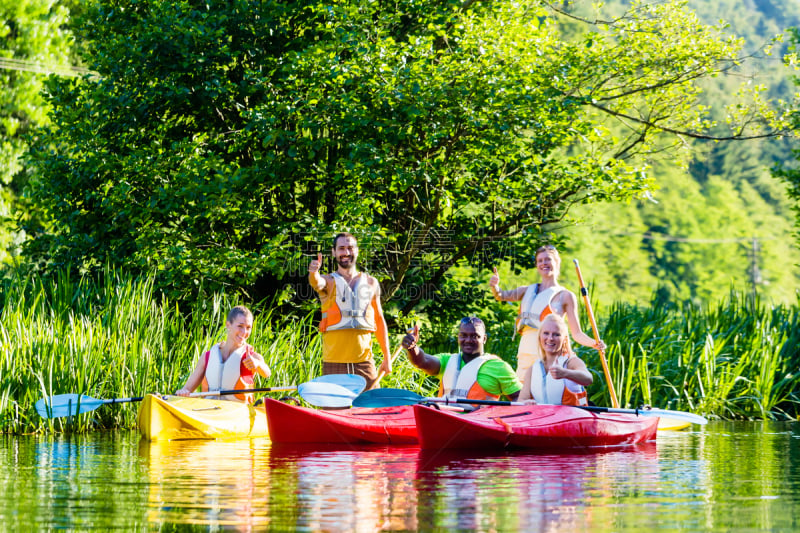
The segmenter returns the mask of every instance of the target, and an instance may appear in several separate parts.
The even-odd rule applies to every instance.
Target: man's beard
[[[354,263],[352,256],[344,256],[346,257],[336,258],[337,265],[341,267],[346,268],[352,266]]]

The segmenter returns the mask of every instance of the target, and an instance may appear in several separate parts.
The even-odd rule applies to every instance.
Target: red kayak
[[[417,433],[414,416],[413,406],[386,407],[380,408],[356,408],[327,411],[296,406],[271,399],[265,399],[265,406],[270,438],[273,443],[320,444],[417,444]]]
[[[628,445],[655,440],[658,424],[658,417],[590,412],[579,408],[552,405],[502,406],[482,408],[468,414],[457,414],[422,405],[414,405],[414,413],[421,447],[430,449],[459,448],[472,448],[497,449],[508,448],[557,449],[603,447]]]

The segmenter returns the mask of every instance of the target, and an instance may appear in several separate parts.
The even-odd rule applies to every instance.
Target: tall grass
[[[797,417],[800,404],[800,342],[800,315],[796,306],[769,307],[744,295],[731,294],[729,299],[704,310],[688,305],[682,307],[652,306],[644,308],[621,304],[613,306],[603,329],[603,337],[609,347],[606,353],[614,383],[621,405],[631,407],[647,404],[663,408],[681,409],[728,418],[759,418],[780,419]],[[609,405],[608,390],[601,372],[591,390],[591,399],[601,405]],[[601,368],[596,352],[582,349],[581,354],[593,368]]]
[[[109,405],[70,419],[43,420],[32,408],[38,399],[54,394],[81,393],[97,398],[119,398],[171,392],[181,387],[200,355],[213,343],[224,339],[224,318],[231,306],[241,302],[220,295],[187,309],[154,295],[152,279],[130,278],[108,271],[100,282],[63,274],[53,280],[27,279],[5,280],[0,287],[0,432],[85,431],[98,428],[135,427],[138,403]],[[708,309],[615,305],[601,325],[610,369],[621,404],[630,407],[646,404],[732,418],[787,418],[798,416],[800,329],[797,307],[767,307],[741,296]],[[302,316],[277,316],[271,309],[254,307],[255,323],[250,341],[273,369],[272,379],[259,381],[256,386],[293,385],[320,375],[321,349],[313,313]],[[428,395],[436,384],[411,366],[404,354],[400,354],[393,373],[382,380],[381,386],[405,388]],[[610,404],[597,353],[583,348],[580,353],[597,375],[589,395],[599,405]],[[497,334],[488,350],[513,358],[517,343]],[[454,325],[440,324],[443,331],[452,329],[453,335],[438,346],[426,346],[426,351],[457,351]],[[391,340],[393,347],[400,341],[399,331]]]
[[[64,274],[50,281],[31,279],[4,282],[0,289],[0,432],[24,433],[41,431],[80,432],[98,428],[135,427],[138,403],[103,406],[79,417],[45,420],[35,412],[34,403],[41,398],[55,394],[78,393],[101,399],[140,396],[146,393],[170,393],[181,387],[201,354],[213,344],[225,339],[224,320],[229,309],[240,302],[219,295],[190,309],[183,309],[174,303],[154,296],[152,280],[147,278],[131,279],[109,271],[100,283],[84,278],[76,280]],[[270,309],[259,309],[251,305],[256,316],[250,341],[271,367],[273,376],[267,381],[257,377],[257,387],[299,384],[321,374],[321,345],[312,314],[301,317],[275,317]],[[405,386],[420,390],[414,383],[417,374],[403,358],[398,358],[395,373],[382,379],[382,386]]]

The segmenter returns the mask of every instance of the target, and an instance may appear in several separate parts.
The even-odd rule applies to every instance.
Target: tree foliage
[[[76,22],[85,61],[100,75],[97,79],[53,80],[48,87],[54,109],[52,129],[42,137],[33,154],[39,175],[30,193],[53,228],[29,226],[28,254],[48,269],[68,265],[92,272],[108,261],[135,270],[158,270],[160,287],[182,298],[217,289],[246,290],[253,298],[301,287],[309,254],[328,249],[332,233],[345,228],[360,235],[368,267],[382,279],[385,296],[407,312],[448,284],[451,267],[465,261],[478,265],[514,255],[524,267],[545,226],[564,222],[575,204],[631,199],[648,193],[654,183],[645,171],[653,155],[680,148],[682,136],[730,138],[771,135],[784,127],[782,111],[770,109],[758,90],[732,111],[726,124],[717,124],[698,100],[698,83],[735,67],[742,42],[700,22],[683,2],[633,3],[625,15],[612,19],[577,17],[547,2],[400,1],[395,3],[335,1],[328,4],[239,0],[224,2],[97,1]]]
[[[12,212],[20,207],[16,205],[17,196],[27,182],[27,174],[22,157],[27,150],[28,138],[39,127],[47,123],[47,104],[41,93],[46,76],[53,72],[69,74],[71,37],[65,26],[69,10],[54,1],[32,0],[0,0],[0,85],[3,89],[0,93],[0,261],[8,260],[9,249],[13,248],[15,240]],[[24,208],[19,212],[24,216]]]

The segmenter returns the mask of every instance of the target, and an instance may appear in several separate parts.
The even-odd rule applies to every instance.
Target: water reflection
[[[86,529],[236,531],[294,530],[309,531],[414,531],[418,530],[543,531],[671,531],[682,529],[709,531],[787,531],[800,529],[795,516],[800,516],[800,427],[796,424],[714,423],[701,430],[659,435],[658,443],[590,453],[538,454],[521,452],[482,454],[471,451],[430,452],[413,447],[374,447],[335,449],[271,447],[269,440],[146,442],[132,432],[100,433],[77,437],[0,437],[0,520],[1,524],[21,530]]]
[[[139,443],[139,454],[148,464],[149,484],[147,515],[149,523],[164,524],[176,523],[215,526],[235,526],[238,531],[251,531],[262,529],[268,522],[266,511],[260,502],[269,501],[270,487],[270,469],[257,466],[257,458],[269,449],[267,439],[244,439],[232,441],[197,440],[162,441],[149,441],[142,439]]]

